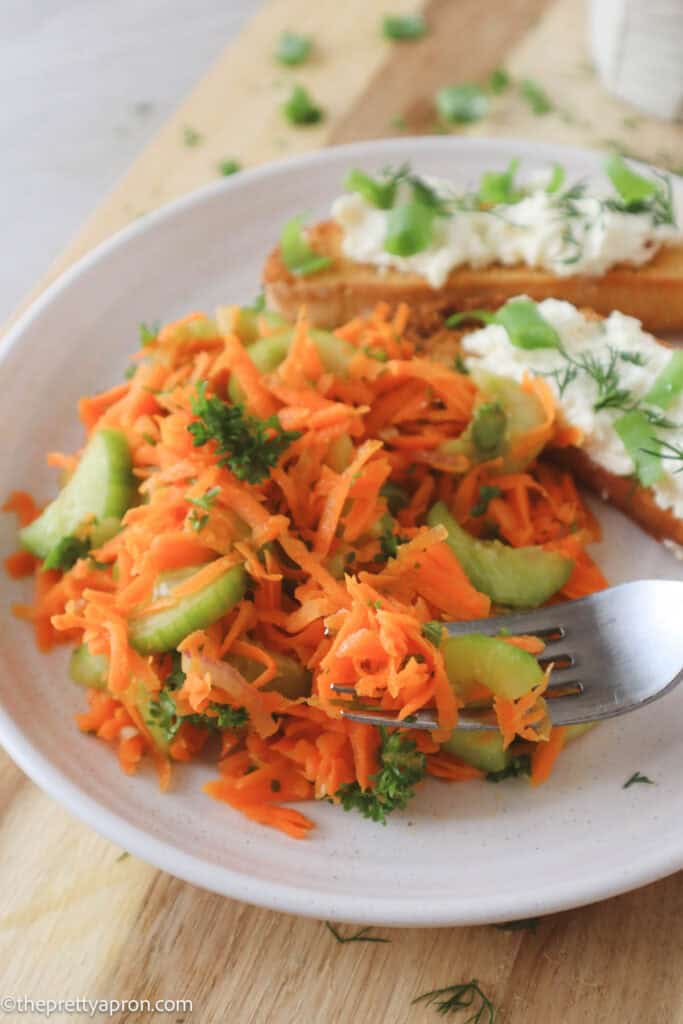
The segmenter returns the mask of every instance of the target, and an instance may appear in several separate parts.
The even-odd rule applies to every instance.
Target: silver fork
[[[533,635],[546,642],[540,666],[554,665],[547,694],[550,715],[553,725],[569,725],[609,718],[629,712],[654,701],[674,689],[683,678],[683,580],[644,580],[625,583],[580,599],[529,612],[467,622],[442,623],[449,636],[472,634],[499,635],[503,628],[511,635]],[[397,711],[350,709],[341,710],[342,717],[367,724],[433,730],[437,728],[435,711],[424,709],[400,723]],[[470,730],[493,729],[498,726],[484,715],[460,715],[456,728]],[[332,690],[341,695],[356,696],[354,687],[333,685]]]

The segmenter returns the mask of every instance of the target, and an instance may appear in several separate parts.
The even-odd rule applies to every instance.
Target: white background
[[[0,324],[45,271],[94,206],[114,184],[205,70],[258,8],[261,0],[0,0],[0,223],[2,252],[0,258]]]

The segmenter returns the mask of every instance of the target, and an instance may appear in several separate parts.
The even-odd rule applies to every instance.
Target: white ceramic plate
[[[9,605],[23,596],[23,587],[0,574],[0,737],[8,752],[36,783],[104,835],[166,871],[225,895],[284,911],[337,920],[422,926],[489,922],[541,914],[600,899],[659,878],[683,866],[683,790],[680,779],[683,690],[634,715],[602,726],[566,751],[549,783],[537,790],[516,783],[451,785],[428,782],[405,813],[394,815],[385,828],[326,804],[305,807],[318,823],[310,838],[300,843],[252,823],[200,793],[201,782],[216,774],[210,765],[177,766],[172,793],[161,797],[152,771],[126,778],[104,745],[77,732],[71,715],[83,705],[83,694],[67,680],[65,651],[43,656],[35,650],[29,628],[11,618]],[[259,290],[259,268],[282,223],[294,213],[325,214],[349,166],[372,170],[409,160],[417,169],[474,183],[485,168],[502,168],[517,154],[531,167],[560,160],[571,179],[598,172],[600,157],[584,151],[506,141],[430,138],[361,144],[330,150],[221,181],[135,223],[68,271],[22,318],[0,349],[0,495],[22,486],[45,498],[55,491],[54,474],[44,466],[46,450],[77,448],[81,437],[74,410],[77,398],[119,382],[140,321],[169,320],[195,308],[212,309],[218,302],[249,301]],[[683,566],[614,511],[599,509],[608,539],[596,552],[612,581],[638,577],[683,577]],[[15,546],[13,517],[0,516],[0,543],[3,557]],[[622,789],[623,782],[638,769],[658,784]]]

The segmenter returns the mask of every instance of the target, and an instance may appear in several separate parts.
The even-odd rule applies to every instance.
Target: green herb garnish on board
[[[636,771],[624,783],[622,787],[624,790],[635,784],[643,784],[654,785],[655,783],[648,777],[642,774],[638,771]]]
[[[472,123],[483,119],[489,111],[489,99],[486,93],[480,86],[473,83],[462,83],[462,84],[447,86],[438,91],[435,98],[436,107],[439,114],[444,120],[450,123],[463,124]]]
[[[227,159],[222,161],[218,165],[218,170],[221,176],[230,176],[240,171],[242,168],[241,164],[236,159]]]
[[[493,926],[498,930],[511,932],[524,931],[536,932],[540,919],[538,918],[529,918],[499,923]]]
[[[509,74],[503,67],[492,70],[488,82],[489,90],[495,95],[500,94],[506,90],[510,84],[511,79]]]
[[[525,79],[520,82],[520,92],[522,97],[535,115],[544,115],[554,109],[554,105],[541,85],[532,79]]]
[[[427,33],[427,24],[422,14],[393,15],[389,14],[384,16],[381,23],[382,33],[385,38],[394,41],[412,41],[420,38]]]
[[[192,149],[202,143],[203,137],[200,133],[190,126],[185,125],[183,129],[182,139],[185,146]]]
[[[295,216],[284,225],[280,237],[280,250],[283,261],[290,272],[300,276],[305,276],[327,268],[331,265],[331,259],[314,251],[309,244],[303,233],[303,219],[299,216]]]
[[[237,478],[253,484],[260,483],[268,477],[271,469],[290,444],[300,436],[299,432],[283,430],[276,415],[262,420],[247,414],[240,405],[231,405],[214,396],[206,397],[206,381],[197,384],[196,392],[191,401],[192,411],[198,419],[187,427],[193,438],[193,446],[198,447],[211,441],[215,442],[219,465],[227,466]]]
[[[390,943],[390,939],[368,935],[371,929],[369,925],[348,936],[342,936],[338,930],[328,920],[323,923],[338,943],[345,944],[355,942],[386,943]]]
[[[424,993],[412,1000],[412,1004],[423,1002],[428,1005],[434,1005],[437,1012],[443,1016],[457,1013],[461,1010],[471,1010],[471,1014],[463,1024],[494,1024],[495,1016],[495,1009],[490,999],[485,995],[476,978],[468,982],[456,984]]]
[[[296,66],[305,62],[311,53],[312,45],[311,37],[288,31],[282,31],[275,52],[275,59],[280,63],[287,66]]]
[[[297,125],[310,125],[320,122],[324,116],[323,109],[316,105],[306,88],[300,85],[294,85],[289,97],[282,107],[283,114],[290,123]]]
[[[335,793],[345,811],[356,809],[366,817],[386,825],[386,816],[394,810],[403,810],[414,795],[414,786],[423,778],[425,771],[425,757],[416,747],[415,743],[397,732],[390,735],[381,727],[381,746],[379,754],[380,770],[371,777],[372,788],[364,791],[357,782],[345,784]]]

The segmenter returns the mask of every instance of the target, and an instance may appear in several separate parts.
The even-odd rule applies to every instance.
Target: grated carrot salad
[[[124,515],[120,531],[65,571],[47,570],[28,552],[12,554],[5,565],[12,576],[34,575],[34,600],[15,606],[16,615],[32,624],[39,649],[80,642],[108,661],[106,689],[90,689],[77,726],[116,749],[123,771],[133,773],[147,759],[156,765],[162,789],[170,784],[173,766],[213,749],[219,776],[204,789],[256,822],[301,839],[314,823],[289,803],[324,798],[336,801],[347,786],[370,794],[381,767],[381,735],[376,728],[339,717],[344,703],[331,684],[353,685],[358,696],[406,718],[423,708],[435,708],[439,727],[433,734],[404,730],[431,776],[452,782],[481,778],[482,772],[440,748],[455,726],[463,703],[449,682],[442,651],[424,635],[426,623],[483,618],[492,613],[491,600],[475,589],[445,539],[445,529],[425,526],[427,510],[437,500],[445,501],[460,524],[475,537],[494,531],[508,546],[541,545],[574,558],[574,571],[558,598],[580,597],[607,585],[585,548],[600,532],[569,475],[540,460],[519,473],[504,472],[499,459],[472,465],[464,455],[444,468],[438,446],[466,430],[478,401],[476,386],[467,374],[428,358],[429,341],[409,336],[405,306],[392,318],[381,305],[369,316],[355,319],[334,332],[348,354],[343,374],[327,370],[302,311],[286,357],[275,370],[260,372],[238,332],[238,309],[219,311],[216,325],[199,312],[165,327],[134,356],[133,371],[126,382],[78,403],[87,438],[102,427],[121,431],[128,440],[139,499]],[[249,415],[277,422],[294,436],[263,481],[240,479],[211,444],[195,445],[191,429],[198,382],[206,395],[225,399],[232,382],[240,387]],[[217,622],[184,638],[177,654],[140,655],[130,644],[129,622],[168,609],[236,564],[245,566],[249,586],[243,599]],[[495,698],[493,706],[506,747],[532,755],[532,781],[544,781],[564,743],[564,731],[535,729],[543,717],[540,687],[516,701]],[[172,699],[176,726],[167,746],[161,750],[135,696],[142,686],[148,702]],[[311,674],[310,696],[292,699],[273,687],[279,657],[289,657]],[[523,444],[550,443],[558,431],[544,382],[531,379],[547,418]],[[28,494],[14,491],[4,507],[26,525],[40,512]],[[170,595],[154,596],[159,574],[197,568]],[[244,709],[246,722],[236,727],[214,728],[222,709]],[[80,456],[50,452],[49,463],[71,473]],[[483,486],[492,494],[485,516],[473,514]],[[509,640],[536,655],[542,646],[534,637]],[[259,672],[250,681],[239,668],[239,657],[257,664]],[[181,664],[182,682],[170,690],[169,679]],[[483,678],[473,697],[491,697]],[[392,487],[403,499],[390,513]],[[262,319],[260,335],[272,334],[272,327]]]

